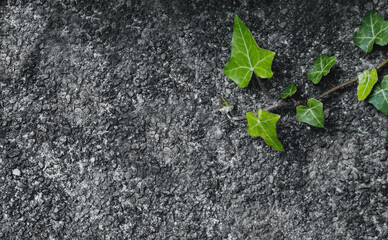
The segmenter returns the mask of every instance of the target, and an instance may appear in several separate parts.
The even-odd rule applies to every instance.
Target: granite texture
[[[286,150],[277,152],[265,145],[261,138],[251,138],[245,130],[245,121],[232,121],[217,111],[222,95],[237,107],[232,114],[241,115],[271,104],[255,82],[241,90],[223,74],[223,68],[229,59],[234,15],[238,15],[250,30],[260,47],[276,52],[273,64],[274,77],[263,82],[271,94],[280,98],[280,92],[292,81],[298,86],[297,100],[312,97],[339,83],[349,80],[364,70],[375,66],[387,58],[387,47],[375,47],[373,53],[365,54],[352,42],[353,34],[360,25],[362,17],[372,8],[388,20],[387,0],[361,1],[232,0],[226,1],[183,1],[176,0],[112,1],[40,0],[30,1],[2,0],[0,4],[0,88],[0,239],[280,239],[388,239],[388,147],[384,139],[387,129],[387,118],[370,104],[357,101],[355,84],[323,99],[326,120],[324,129],[317,129],[296,121],[295,108],[274,111],[282,116],[278,124],[278,136]],[[305,76],[315,58],[323,53],[337,56],[337,62],[328,76],[315,86]],[[388,74],[387,68],[379,74]]]

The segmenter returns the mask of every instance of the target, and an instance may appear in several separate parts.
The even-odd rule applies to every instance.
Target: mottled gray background
[[[277,152],[265,145],[261,139],[250,137],[245,130],[246,122],[233,122],[217,111],[222,95],[237,107],[234,114],[240,115],[271,104],[255,82],[241,90],[223,74],[223,68],[229,59],[234,15],[238,15],[252,32],[259,46],[276,52],[273,64],[274,78],[263,81],[275,97],[291,82],[295,81],[299,89],[298,100],[315,96],[336,84],[346,81],[387,58],[387,47],[375,47],[373,53],[365,54],[354,45],[352,38],[364,15],[373,8],[384,18],[388,18],[387,0],[361,1],[232,0],[228,1],[204,1],[152,0],[146,1],[2,0],[0,4],[0,85],[1,89],[0,144],[0,239],[348,239],[388,239],[388,197],[387,144],[384,139],[387,129],[387,117],[367,103],[357,101],[355,84],[324,99],[326,129],[319,129],[297,122],[294,109],[279,110],[278,135],[286,150]],[[329,75],[316,87],[308,80],[306,74],[316,57],[323,53],[336,56],[338,60]]]

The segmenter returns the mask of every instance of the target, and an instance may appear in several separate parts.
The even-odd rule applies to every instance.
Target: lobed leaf
[[[369,73],[369,70],[365,70],[363,73],[358,76],[359,83],[357,89],[357,96],[359,101],[361,101],[367,98],[374,86],[378,79],[377,73],[376,69],[372,69]]]
[[[297,117],[298,121],[303,122],[316,127],[323,128],[324,128],[324,123],[323,104],[319,101],[315,99],[311,98],[310,98],[307,103],[308,107],[304,106],[298,106],[297,109]]]
[[[284,99],[288,97],[290,97],[295,94],[295,93],[297,90],[295,83],[290,83],[292,84],[289,84],[287,88],[281,93],[281,98]]]
[[[265,111],[260,108],[257,112],[257,117],[251,112],[246,113],[246,117],[248,122],[248,126],[246,129],[251,136],[259,137],[259,136],[263,138],[266,144],[278,151],[282,151],[283,147],[282,143],[278,140],[276,130],[276,124],[280,117],[279,115],[273,114]]]
[[[386,75],[383,79],[379,87],[378,83],[374,88],[371,95],[368,97],[367,101],[372,104],[380,111],[387,115],[388,115],[388,75]]]
[[[271,68],[272,63],[275,53],[258,47],[248,28],[242,22],[236,14],[234,22],[234,27],[231,46],[231,57],[224,69],[224,73],[241,88],[247,87],[252,76],[252,72],[255,72],[258,77],[265,78],[271,78],[273,75]]]
[[[384,20],[379,14],[372,10],[363,18],[361,28],[354,34],[354,41],[357,46],[360,47],[363,52],[368,53],[373,50],[373,44],[375,43],[381,46],[387,45],[388,41],[388,21],[384,21]]]
[[[308,73],[308,79],[312,81],[315,84],[319,83],[322,77],[322,76],[326,76],[330,71],[331,67],[335,64],[336,60],[336,56],[328,57],[327,54],[324,54],[320,56],[315,60],[313,67]]]

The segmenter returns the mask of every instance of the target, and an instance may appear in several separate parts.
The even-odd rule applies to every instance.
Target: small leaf
[[[385,140],[386,139],[387,142],[388,140],[388,132],[387,132],[386,136]]]
[[[315,60],[313,67],[308,73],[308,79],[312,81],[315,84],[319,83],[322,77],[322,76],[326,76],[330,71],[331,67],[335,64],[336,60],[336,58],[335,56],[329,57],[325,54],[324,54],[320,56]]]
[[[288,97],[290,97],[295,94],[295,93],[297,90],[295,83],[291,83],[281,94],[282,99],[284,99]]]
[[[241,88],[247,87],[252,76],[252,72],[255,72],[258,77],[263,78],[271,78],[273,75],[271,68],[272,63],[275,53],[258,47],[248,28],[243,23],[236,15],[234,22],[234,27],[231,46],[231,57],[224,69],[224,73]]]
[[[257,112],[257,118],[252,112],[248,112],[246,115],[248,121],[248,125],[247,129],[248,133],[252,136],[258,137],[259,136],[263,138],[267,145],[272,147],[278,151],[282,151],[283,147],[282,143],[278,140],[276,130],[276,124],[280,117],[279,115],[274,114],[266,112],[260,108]]]
[[[316,127],[324,128],[324,123],[323,104],[319,101],[315,99],[311,98],[310,98],[307,103],[308,107],[304,106],[298,106],[297,109],[297,117],[298,121],[306,123]]]
[[[234,106],[229,104],[228,102],[225,98],[221,97],[222,101],[222,108],[221,106],[218,110],[221,112],[226,114],[227,113],[231,112],[233,110]]]
[[[229,105],[228,101],[224,98],[222,97],[221,96],[222,104],[222,105],[226,106]]]
[[[360,47],[363,52],[368,53],[372,51],[374,42],[379,45],[383,46],[387,45],[388,41],[388,21],[384,21],[384,20],[379,14],[374,11],[370,11],[362,20],[362,24],[359,30],[355,33],[354,37],[354,41],[357,46]]]
[[[363,73],[358,76],[359,83],[357,88],[357,92],[358,100],[361,101],[365,99],[370,93],[373,87],[377,81],[378,79],[377,73],[376,69],[372,69],[369,73],[369,70],[365,70]]]
[[[388,115],[388,75],[386,75],[383,79],[379,87],[378,83],[374,88],[371,95],[368,97],[367,101],[372,104],[380,111],[387,115]]]

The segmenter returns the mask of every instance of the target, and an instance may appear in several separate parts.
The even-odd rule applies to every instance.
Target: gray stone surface
[[[324,98],[326,129],[316,129],[296,121],[295,110],[288,109],[276,111],[283,116],[278,125],[278,134],[285,147],[284,152],[275,152],[260,140],[247,135],[244,122],[232,122],[217,111],[222,95],[238,107],[234,114],[242,114],[270,104],[256,83],[240,90],[222,72],[229,57],[234,15],[238,14],[253,34],[259,46],[277,52],[273,65],[274,77],[263,82],[276,97],[292,80],[297,83],[300,99],[314,96],[331,87],[327,80],[335,84],[345,81],[387,58],[387,47],[376,47],[372,53],[365,54],[353,44],[352,37],[366,11],[374,8],[387,20],[388,10],[385,0],[365,1],[180,1],[176,0],[112,1],[41,0],[31,1],[2,0],[0,4],[0,85],[1,89],[0,148],[0,239],[388,239],[388,194],[387,145],[383,139],[387,130],[387,118],[367,103],[357,101],[355,85]],[[337,56],[338,62],[328,77],[315,87],[307,80],[306,73],[316,57],[323,53]]]

